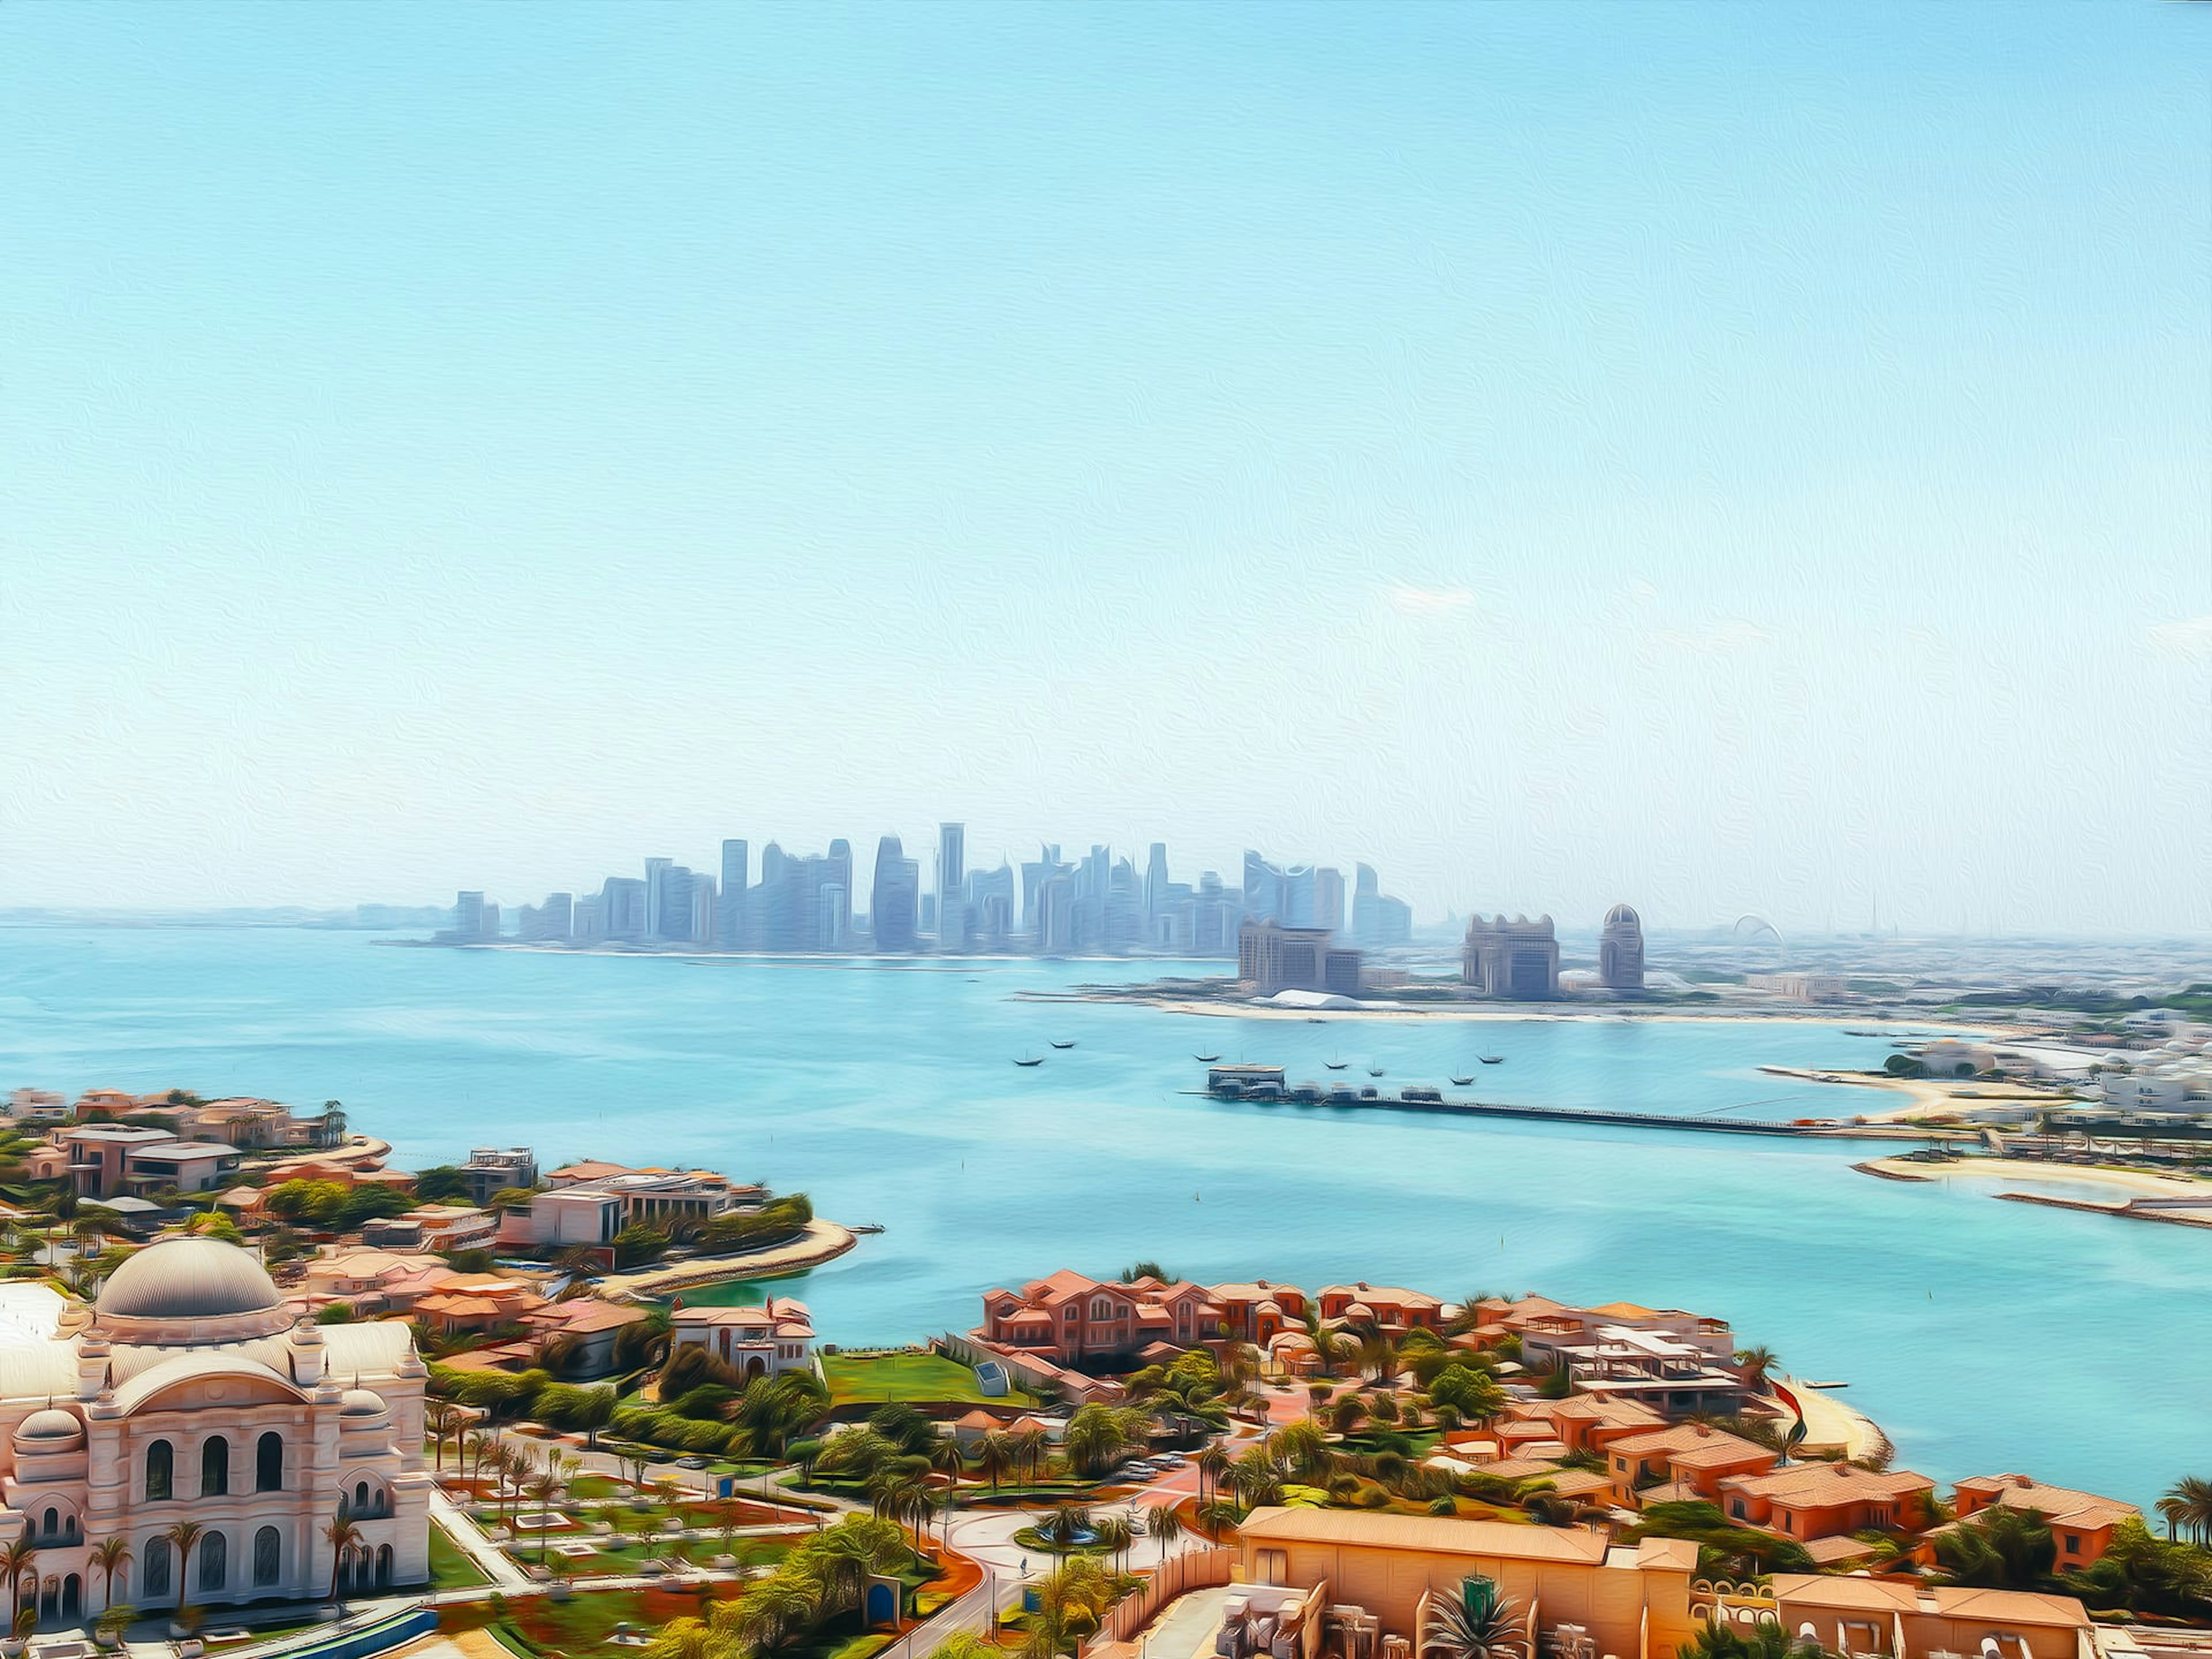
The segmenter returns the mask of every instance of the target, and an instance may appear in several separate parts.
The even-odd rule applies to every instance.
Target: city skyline
[[[1041,843],[1034,857],[990,864],[969,860],[965,823],[939,822],[930,876],[895,834],[878,837],[872,870],[856,859],[850,839],[835,836],[823,852],[726,836],[709,867],[696,870],[668,855],[645,855],[640,874],[617,872],[517,903],[487,888],[459,890],[441,942],[467,944],[511,938],[533,944],[671,945],[766,952],[1024,950],[1044,955],[1142,951],[1225,957],[1237,954],[1239,923],[1259,920],[1340,934],[1346,942],[1382,950],[1410,944],[1415,922],[1410,906],[1383,890],[1379,872],[1363,860],[1346,872],[1328,864],[1276,862],[1248,848],[1228,877],[1208,866],[1175,879],[1166,842],[1152,841],[1139,858],[1102,843],[1065,854],[1060,842]]]
[[[853,823],[894,828],[929,873],[927,825],[952,807],[1013,854],[1073,825],[1118,846],[1358,848],[1425,916],[1507,902],[1843,927],[1879,914],[1940,931],[2212,934],[2211,190],[2201,7],[1941,9],[1547,9],[797,10],[542,9],[353,13],[214,3],[137,12],[0,6],[0,143],[40,161],[0,180],[16,255],[0,267],[8,393],[1,401],[0,902],[165,906],[439,898],[475,869],[538,893],[738,816],[816,847]]]

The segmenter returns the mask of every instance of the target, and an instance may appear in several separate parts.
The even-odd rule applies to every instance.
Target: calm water
[[[795,1285],[830,1341],[903,1340],[975,1322],[981,1291],[1068,1266],[1109,1274],[1144,1256],[1193,1278],[1402,1281],[1446,1295],[1504,1289],[1692,1308],[1726,1316],[1805,1376],[1844,1379],[1913,1467],[1943,1479],[2014,1468],[2147,1502],[2181,1472],[2212,1473],[2210,1234],[1999,1204],[1972,1186],[1907,1187],[1851,1173],[1853,1151],[1687,1134],[1228,1107],[1191,1097],[1198,1052],[1286,1063],[1297,1079],[1340,1056],[1355,1084],[1379,1063],[1384,1088],[1470,1073],[1488,1097],[1673,1112],[1835,1115],[1850,1097],[1759,1074],[1759,1064],[1859,1065],[1886,1046],[1830,1027],[1620,1024],[1312,1024],[1190,1018],[1133,1007],[1017,1003],[1012,991],[1155,974],[1157,967],[981,963],[883,972],[796,963],[733,965],[383,948],[349,933],[0,930],[0,1086],[189,1088],[345,1104],[356,1126],[392,1139],[402,1164],[458,1161],[473,1143],[532,1144],[544,1158],[697,1162],[811,1194],[823,1214],[890,1231]]]

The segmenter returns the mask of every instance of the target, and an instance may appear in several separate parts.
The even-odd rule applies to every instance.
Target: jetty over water
[[[1349,1100],[1340,1096],[1316,1101],[1271,1093],[1260,1097],[1209,1088],[1187,1092],[1235,1104],[1349,1113],[1378,1111],[1529,1121],[1583,1125],[1798,1139],[1890,1140],[1906,1139],[1919,1142],[1945,1137],[1945,1132],[1885,1124],[1869,1125],[1811,1120],[1786,1121],[1730,1118],[1716,1115],[1694,1115],[1447,1098],[1418,1099],[1380,1096]]]

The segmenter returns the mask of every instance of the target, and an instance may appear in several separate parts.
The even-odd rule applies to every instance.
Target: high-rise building
[[[1069,867],[1062,861],[1058,844],[1041,845],[1039,859],[1021,864],[1023,884],[1022,928],[1024,933],[1044,949],[1040,907],[1041,896],[1045,885],[1054,878],[1066,874]]]
[[[472,940],[484,937],[486,904],[484,894],[479,890],[458,891],[453,914],[452,933],[458,939]]]
[[[647,884],[639,878],[609,877],[603,886],[600,900],[604,939],[612,943],[643,944],[647,937]]]
[[[1153,933],[1152,924],[1163,915],[1170,902],[1169,890],[1170,884],[1165,844],[1156,841],[1150,845],[1143,890],[1143,908],[1148,936]]]
[[[900,837],[887,835],[879,841],[871,898],[871,921],[876,949],[882,951],[913,951],[916,942],[919,871],[918,861],[904,858]]]
[[[940,927],[944,925],[950,901],[965,901],[964,824],[947,822],[940,824],[936,875],[936,887]]]
[[[518,919],[518,937],[526,942],[566,942],[571,938],[573,901],[571,894],[557,892],[549,895],[542,906],[523,906]]]
[[[1356,942],[1369,948],[1400,946],[1409,944],[1411,937],[1411,908],[1401,901],[1382,894],[1376,871],[1363,862],[1356,866],[1351,931]]]
[[[587,895],[575,899],[572,914],[571,941],[579,945],[597,945],[606,939],[602,899],[598,896]]]
[[[853,931],[852,900],[854,861],[849,841],[838,837],[830,843],[828,878],[825,885],[837,888],[842,908],[835,920],[835,924],[817,943],[821,949],[849,949]],[[835,943],[828,935],[834,933]]]
[[[818,888],[814,944],[817,949],[842,951],[849,945],[850,904],[848,889],[835,882],[826,882]]]
[[[690,878],[690,913],[688,919],[686,937],[689,942],[702,945],[714,944],[717,916],[717,893],[714,878],[701,872]]]
[[[1037,896],[1037,947],[1046,954],[1065,954],[1077,948],[1078,882],[1073,873],[1064,869],[1042,881]]]
[[[744,839],[726,839],[721,844],[721,875],[715,941],[720,949],[733,951],[747,948],[746,908],[749,878],[749,846]]]
[[[1315,872],[1311,866],[1295,866],[1282,873],[1279,885],[1280,908],[1276,918],[1288,926],[1301,928],[1316,927]]]
[[[1346,890],[1341,871],[1328,866],[1316,866],[1313,872],[1313,925],[1334,933],[1343,932],[1346,923]]]
[[[1254,920],[1284,919],[1283,872],[1265,861],[1257,852],[1247,850],[1244,855],[1243,880],[1242,896],[1243,915]]]
[[[1489,921],[1478,914],[1469,922],[1463,945],[1462,972],[1463,981],[1486,995],[1527,1000],[1552,1000],[1558,997],[1559,952],[1553,919],[1547,914],[1533,921],[1521,915],[1510,921],[1502,915]]]
[[[1638,913],[1626,904],[1616,904],[1605,916],[1600,943],[1600,977],[1605,987],[1618,991],[1640,992],[1644,987],[1644,948]]]
[[[763,850],[760,867],[761,879],[749,900],[749,925],[760,949],[774,952],[792,952],[803,948],[804,924],[799,910],[804,869],[800,862],[787,857],[773,840]]]
[[[662,921],[667,905],[669,872],[674,868],[673,860],[666,857],[648,858],[645,861],[646,913],[645,939],[656,939],[662,938]]]
[[[1013,936],[1016,921],[1015,874],[1011,866],[1003,861],[996,870],[971,872],[967,878],[969,944],[975,947],[995,951],[1003,950]]]

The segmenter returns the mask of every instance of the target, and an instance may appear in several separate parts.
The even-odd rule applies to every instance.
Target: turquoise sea
[[[1447,1296],[1495,1289],[1689,1308],[1724,1316],[1806,1377],[1845,1379],[1911,1466],[1942,1479],[2018,1468],[2147,1503],[2181,1473],[2212,1474],[2212,1234],[1995,1202],[1976,1185],[1901,1186],[1850,1170],[1870,1150],[1683,1133],[1225,1106],[1184,1093],[1203,1079],[1194,1052],[1285,1063],[1301,1079],[1343,1057],[1347,1081],[1395,1087],[1472,1073],[1486,1097],[1671,1112],[1841,1115],[1853,1097],[1760,1074],[1760,1063],[1849,1066],[1879,1060],[1886,1044],[1829,1026],[1662,1023],[1305,1023],[1195,1018],[1138,1007],[1016,1002],[1012,992],[1158,975],[1159,964],[954,963],[881,969],[810,962],[732,963],[384,948],[361,933],[274,930],[0,930],[0,1086],[167,1088],[343,1103],[356,1127],[390,1138],[403,1165],[459,1161],[473,1144],[531,1144],[544,1158],[700,1163],[811,1194],[823,1214],[889,1229],[836,1263],[792,1283],[830,1342],[901,1341],[975,1323],[981,1291],[1069,1266],[1105,1275],[1145,1256],[1193,1278],[1401,1281]]]

